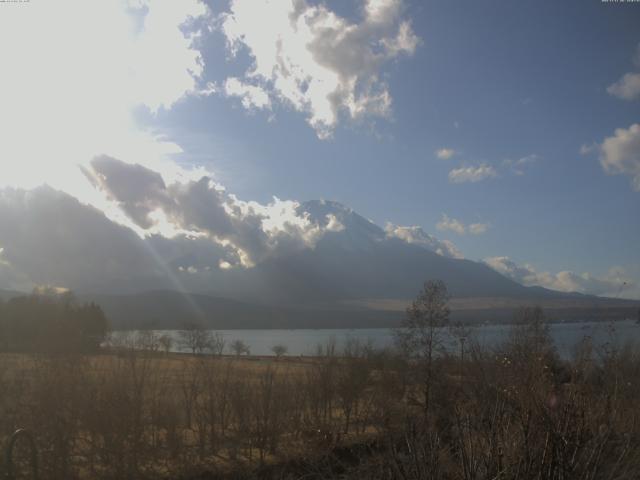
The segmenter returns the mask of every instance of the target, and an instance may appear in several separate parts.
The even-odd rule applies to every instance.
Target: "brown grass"
[[[220,478],[288,478],[457,479],[615,479],[640,478],[640,417],[636,406],[640,397],[640,350],[593,345],[586,339],[569,362],[559,360],[544,329],[516,328],[509,341],[498,350],[482,350],[468,338],[464,355],[436,357],[427,387],[421,363],[387,352],[376,352],[361,345],[339,355],[329,346],[318,357],[231,357],[197,356],[130,349],[90,356],[0,354],[0,440],[4,444],[15,427],[26,427],[34,434],[39,452],[42,479]],[[21,472],[26,470],[26,454],[20,447],[16,456]],[[423,405],[426,389],[430,409]]]

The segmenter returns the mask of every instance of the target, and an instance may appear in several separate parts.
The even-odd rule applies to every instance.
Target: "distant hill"
[[[25,293],[13,290],[4,290],[0,289],[0,299],[5,301],[11,298],[13,298],[19,296],[26,294]]]
[[[179,329],[190,323],[197,323],[212,329],[329,328],[372,328],[397,326],[410,300],[387,300],[340,302],[299,306],[278,306],[243,302],[200,294],[186,294],[174,291],[154,291],[128,295],[100,295],[82,296],[81,300],[94,301],[100,305],[109,319],[113,329]],[[569,296],[565,298],[546,299],[538,298],[470,298],[452,300],[452,320],[476,323],[506,323],[512,321],[515,312],[521,305],[541,305],[551,320],[599,320],[635,318],[640,302],[591,297],[577,298]]]
[[[200,294],[190,294],[164,290],[125,295],[84,295],[79,298],[84,301],[94,301],[102,307],[113,329],[179,329],[190,323],[195,323],[214,329],[237,329],[250,328],[259,329],[282,328],[344,328],[389,326],[396,323],[401,316],[397,312],[374,309],[365,306],[335,305],[298,307],[255,304]]]
[[[146,292],[120,295],[106,294],[81,294],[77,299],[83,302],[94,302],[102,307],[113,329],[182,329],[185,325],[195,323],[214,329],[368,328],[397,327],[411,299],[386,299],[382,298],[311,302],[300,304],[277,305],[235,300],[202,294],[190,294],[169,290],[157,290]],[[458,297],[451,300],[452,320],[475,323],[506,323],[513,320],[515,311],[522,305],[541,305],[551,320],[600,320],[636,318],[640,305],[638,301],[611,299],[572,294],[549,297],[545,291],[543,296],[532,295],[523,297]],[[0,297],[4,300],[28,294],[23,292],[0,290]]]

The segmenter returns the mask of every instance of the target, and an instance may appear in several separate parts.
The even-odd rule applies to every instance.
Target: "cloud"
[[[473,235],[478,235],[486,233],[490,225],[486,223],[474,223],[467,226],[462,222],[456,219],[448,217],[446,214],[442,214],[441,220],[436,224],[436,228],[441,231],[452,231],[460,235],[465,235],[467,232]]]
[[[527,169],[532,165],[540,160],[539,156],[535,154],[530,154],[514,159],[510,158],[504,160],[496,166],[491,165],[484,162],[478,165],[466,165],[450,170],[448,177],[451,183],[464,183],[469,182],[474,183],[489,178],[497,177],[500,173],[520,176],[524,175]],[[453,150],[444,148],[436,151],[437,158],[447,159],[459,153]]]
[[[634,190],[640,191],[640,124],[633,124],[628,129],[620,128],[616,129],[613,136],[606,138],[599,147],[600,151],[600,162],[606,173],[613,174],[625,174],[631,177],[632,186]]]
[[[268,94],[262,87],[243,83],[242,81],[236,78],[228,78],[225,83],[225,91],[228,96],[233,96],[240,97],[243,107],[248,110],[257,109],[271,109],[271,102]]]
[[[229,50],[233,56],[244,48],[253,60],[252,66],[238,82],[258,88],[267,96],[281,101],[298,111],[306,114],[308,122],[320,138],[330,137],[343,111],[353,120],[371,116],[384,117],[390,115],[392,99],[388,87],[382,76],[383,65],[403,55],[412,55],[419,42],[408,21],[402,18],[402,0],[368,0],[364,2],[360,22],[351,22],[333,12],[324,4],[311,5],[305,0],[286,0],[275,2],[264,0],[232,0],[228,11],[220,16],[221,29],[226,38]],[[247,96],[243,96],[243,106],[253,106]]]
[[[448,231],[446,230],[452,231],[460,235],[464,235],[466,232],[466,228],[464,224],[456,219],[450,218],[444,213],[441,220],[436,224],[436,228],[441,231]]]
[[[182,233],[170,238],[158,234],[154,234],[144,239],[151,249],[167,266],[169,271],[176,272],[205,273],[220,269],[223,264],[231,268],[238,263],[237,253],[233,247],[215,242],[204,236],[191,235]],[[202,288],[202,284],[197,287]]]
[[[631,101],[640,99],[640,73],[636,72],[630,72],[624,74],[618,81],[608,86],[606,91],[610,94],[623,100],[627,100]],[[640,67],[640,45],[639,43],[631,60],[636,67]]]
[[[534,269],[529,265],[520,266],[506,256],[499,256],[497,257],[489,257],[484,259],[483,262],[495,270],[504,275],[525,285],[530,285],[533,278],[529,276],[534,275]]]
[[[400,226],[389,223],[385,226],[385,231],[388,237],[400,239],[410,244],[419,245],[444,257],[460,259],[465,257],[450,240],[441,240],[427,233],[420,226]]]
[[[607,92],[612,95],[624,100],[632,101],[640,98],[640,73],[631,73],[631,72],[623,75],[619,80],[608,87]]]
[[[141,127],[133,116],[134,109],[144,108],[153,115],[199,90],[203,72],[203,59],[197,47],[202,22],[208,15],[207,5],[197,0],[170,2],[139,0],[108,1],[98,0],[66,0],[62,2],[33,2],[26,8],[15,9],[0,16],[0,57],[3,63],[2,84],[0,91],[0,130],[4,133],[0,146],[0,158],[11,159],[11,168],[3,169],[0,185],[33,188],[44,183],[68,192],[88,203],[99,206],[100,199],[77,168],[102,153],[121,158],[136,158],[138,163],[153,167],[164,175],[173,175],[178,169],[166,156],[181,151],[178,146]]]
[[[470,182],[474,183],[489,178],[498,176],[494,167],[485,163],[483,163],[477,166],[468,166],[450,170],[448,177],[450,182],[455,183],[461,183]]]
[[[442,148],[440,149],[439,149],[435,152],[438,159],[447,160],[451,158],[457,153],[454,149],[448,148]]]
[[[134,65],[134,70],[127,85],[134,88],[136,101],[147,106],[154,112],[162,108],[167,109],[186,94],[197,90],[198,80],[202,76],[204,62],[199,51],[194,45],[194,40],[202,33],[195,26],[195,20],[207,17],[207,6],[198,0],[189,0],[178,2],[160,2],[148,0],[132,0],[142,17],[140,30],[136,35],[131,59]],[[184,24],[190,25],[190,33],[185,33]]]
[[[151,218],[151,213],[161,204],[170,201],[166,194],[166,187],[163,179],[160,174],[140,165],[130,165],[108,156],[102,155],[93,159],[91,163],[91,169],[84,168],[85,175],[98,187],[102,188],[135,223],[145,229],[150,228],[156,221]]]
[[[590,144],[592,145],[586,144],[582,144],[578,152],[582,155],[588,155],[592,153],[599,148],[597,144]]]
[[[225,259],[225,265],[250,267],[270,256],[314,246],[317,240],[328,231],[336,232],[345,228],[335,216],[330,215],[313,222],[308,213],[300,210],[300,203],[292,201],[283,201],[276,198],[270,203],[265,205],[251,201],[242,201],[208,176],[204,176],[197,180],[184,180],[165,185],[159,173],[135,164],[130,164],[114,158],[102,156],[94,159],[86,173],[95,185],[109,196],[146,235],[150,232],[170,236],[206,237],[212,242],[235,254]]]
[[[476,235],[485,234],[489,227],[489,224],[485,223],[473,223],[468,226],[468,230],[471,234]]]
[[[630,101],[640,99],[640,73],[636,72],[628,72],[622,76],[619,80],[611,85],[607,89],[608,93],[621,99]],[[632,58],[632,62],[635,66],[640,68],[640,43],[636,49]]]
[[[524,174],[527,167],[537,162],[540,158],[535,154],[531,154],[526,156],[515,159],[507,159],[503,161],[503,165],[511,170],[514,174],[519,176]]]
[[[610,296],[618,296],[635,288],[637,284],[625,276],[624,270],[618,267],[613,267],[604,277],[597,277],[589,273],[578,274],[570,271],[562,271],[557,273],[539,272],[532,266],[528,264],[522,265],[517,264],[507,256],[488,257],[482,261],[498,272],[526,286],[540,286],[551,289],[566,292],[575,292],[587,294]]]

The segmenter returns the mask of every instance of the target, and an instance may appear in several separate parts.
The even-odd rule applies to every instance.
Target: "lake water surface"
[[[323,329],[249,330],[216,330],[224,337],[228,346],[231,341],[239,339],[249,346],[252,355],[272,355],[271,348],[275,345],[283,345],[287,347],[289,355],[313,355],[316,351],[317,346],[335,340],[339,352],[349,337],[372,343],[376,347],[387,347],[393,344],[393,329]],[[612,345],[621,346],[629,342],[640,343],[640,326],[633,319],[610,322],[591,322],[555,323],[550,325],[550,331],[559,352],[563,357],[570,357],[574,346],[586,337],[590,337],[595,348],[605,348]],[[482,345],[495,348],[508,338],[511,325],[483,325],[473,328],[472,336]],[[172,351],[189,351],[180,344],[180,333],[174,330],[157,330],[156,335],[168,335],[174,339]]]

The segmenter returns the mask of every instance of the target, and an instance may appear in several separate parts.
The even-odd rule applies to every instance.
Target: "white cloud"
[[[539,161],[540,157],[534,153],[517,158],[510,158],[506,159],[494,166],[484,162],[477,165],[466,165],[450,170],[448,178],[451,183],[464,183],[468,182],[475,183],[490,178],[498,177],[499,173],[504,174],[511,174],[519,176],[524,175],[529,167]],[[453,149],[443,148],[436,151],[437,158],[446,160],[459,153]]]
[[[529,286],[535,285],[548,286],[541,283],[534,268],[528,264],[521,266],[517,264],[508,257],[506,256],[500,256],[496,257],[489,257],[484,259],[483,262],[498,272],[524,285]]]
[[[622,76],[619,80],[611,85],[607,89],[608,93],[621,99],[630,101],[640,99],[640,73],[636,72],[628,72]],[[640,67],[640,45],[639,43],[632,58],[632,62],[636,67]]]
[[[610,296],[617,296],[633,290],[637,284],[626,276],[624,270],[618,267],[611,268],[605,276],[598,277],[588,273],[579,274],[569,271],[563,271],[556,273],[538,272],[531,264],[519,265],[506,256],[484,258],[483,262],[498,272],[526,286],[539,286],[564,292],[575,292],[587,294]]]
[[[228,78],[225,83],[225,91],[228,96],[233,96],[240,97],[243,107],[248,110],[255,109],[271,109],[271,101],[266,91],[261,87],[247,84],[236,78]]]
[[[147,0],[136,0],[139,7],[146,10],[141,28],[134,40],[132,60],[134,68],[127,84],[129,88],[133,87],[135,92],[134,101],[146,105],[153,111],[163,108],[169,109],[175,102],[186,94],[196,90],[197,82],[203,72],[203,62],[200,52],[192,46],[193,40],[199,35],[198,31],[186,35],[180,27],[192,19],[205,17],[207,10],[205,4],[197,0],[189,0],[177,2],[166,2]]]
[[[486,233],[490,225],[487,223],[474,223],[467,225],[457,219],[451,218],[445,214],[442,214],[441,220],[436,224],[436,228],[441,231],[451,231],[456,233],[459,235],[465,235],[467,232],[473,235],[478,235]]]
[[[640,73],[632,73],[630,72],[625,74],[616,82],[607,88],[607,92],[612,95],[624,100],[635,100],[640,98]]]
[[[464,235],[466,232],[466,228],[464,224],[458,220],[451,218],[449,218],[446,214],[442,214],[441,220],[436,224],[436,228],[441,231],[452,231],[460,235]]]
[[[328,214],[327,217],[327,221],[326,230],[328,231],[335,232],[339,232],[345,230],[346,227],[344,225],[337,217],[336,215]]]
[[[436,151],[436,157],[443,160],[447,160],[451,158],[457,153],[454,149],[448,148],[441,148]]]
[[[448,174],[449,181],[453,183],[478,182],[485,179],[498,176],[494,167],[485,163],[483,163],[477,166],[468,166],[450,170],[449,175]]]
[[[385,228],[387,237],[400,239],[408,243],[421,246],[442,256],[450,258],[462,259],[464,256],[450,240],[441,240],[427,233],[420,226],[400,226],[388,223]]]
[[[598,145],[594,144],[588,145],[590,144],[582,144],[578,152],[582,155],[588,155],[592,153],[593,151],[598,149]]]
[[[402,0],[368,0],[364,3],[363,17],[359,23],[353,23],[337,15],[324,4],[311,5],[305,0],[285,0],[274,2],[267,0],[232,0],[229,11],[221,16],[221,27],[233,55],[245,47],[254,61],[252,66],[246,73],[243,82],[262,88],[270,98],[278,98],[307,116],[307,121],[322,139],[330,136],[339,120],[340,112],[345,112],[353,119],[369,116],[389,116],[392,101],[388,86],[381,77],[381,69],[384,64],[404,54],[412,55],[419,42],[408,21],[402,19]]]
[[[519,176],[524,175],[526,168],[531,165],[537,162],[540,158],[535,154],[532,154],[516,159],[507,159],[503,161],[503,165],[511,170],[514,174]]]
[[[485,223],[473,223],[468,226],[468,230],[471,234],[476,235],[485,234],[489,227],[489,224]]]
[[[207,17],[207,7],[199,0],[182,0],[178,2],[146,1],[65,0],[61,2],[31,2],[28,6],[3,11],[0,17],[0,56],[3,68],[0,95],[0,130],[4,133],[0,146],[0,158],[3,166],[0,184],[30,188],[46,183],[102,208],[106,208],[100,195],[93,190],[77,167],[89,161],[94,155],[104,153],[123,158],[133,158],[170,176],[180,171],[167,157],[181,150],[178,146],[140,128],[131,114],[136,107],[146,107],[152,113],[169,108],[186,95],[197,91],[203,70],[202,57],[194,45],[199,32],[191,20]]]
[[[613,136],[606,138],[600,146],[600,162],[605,171],[610,174],[625,174],[631,177],[633,189],[640,192],[640,124],[633,124],[628,129],[620,128],[616,129]]]

